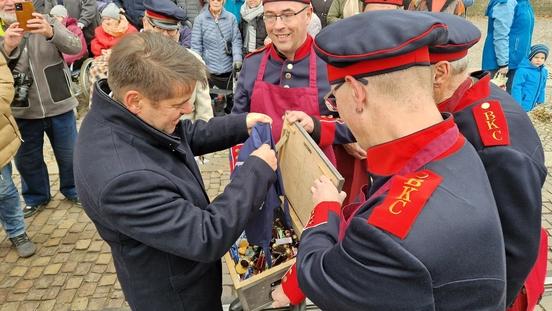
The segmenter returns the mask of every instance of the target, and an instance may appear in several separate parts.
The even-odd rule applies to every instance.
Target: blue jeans
[[[51,196],[50,191],[49,176],[43,155],[44,133],[49,137],[59,169],[60,187],[60,192],[68,198],[77,198],[73,172],[73,152],[77,135],[75,114],[72,110],[61,115],[39,119],[16,119],[24,142],[22,144],[15,157],[15,163],[17,168],[21,175],[22,191],[22,195],[27,205],[36,205],[46,203],[50,200]]]
[[[9,163],[0,170],[0,223],[4,228],[9,238],[12,238],[22,234],[25,232],[25,224],[22,210],[20,207],[19,196],[18,191],[12,179],[12,167],[11,163]]]

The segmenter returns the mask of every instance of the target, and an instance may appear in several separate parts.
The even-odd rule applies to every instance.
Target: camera
[[[32,77],[23,72],[13,71],[14,85],[14,89],[15,93],[14,98],[11,105],[13,107],[29,107],[28,101],[28,97],[30,88],[33,83]]]
[[[225,54],[229,56],[232,56],[232,42],[230,41],[225,41]]]

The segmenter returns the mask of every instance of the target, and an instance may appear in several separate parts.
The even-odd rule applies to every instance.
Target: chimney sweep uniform
[[[475,150],[459,132],[450,115],[445,115],[443,121],[407,136],[371,147],[367,151],[368,163],[367,170],[373,180],[368,199],[355,210],[343,209],[335,202],[323,202],[316,206],[302,236],[296,268],[290,270],[283,280],[284,291],[292,301],[298,296],[298,285],[313,302],[324,310],[503,310],[505,298],[505,260],[499,219],[484,168]],[[348,75],[358,78],[401,70],[416,66],[430,66],[428,46],[443,44],[447,38],[446,26],[440,20],[422,13],[392,10],[365,13],[351,17],[324,29],[316,38],[315,47],[317,54],[327,62],[330,83],[338,83]],[[348,38],[347,45],[334,38]]]
[[[491,83],[489,73],[481,71],[473,73],[460,85],[452,96],[438,105],[440,111],[452,113],[461,132],[476,149],[486,169],[497,206],[502,228],[505,245],[507,280],[507,306],[512,303],[527,279],[522,295],[526,295],[527,303],[536,304],[544,289],[544,278],[546,274],[547,234],[541,227],[541,212],[542,208],[541,189],[547,174],[542,144],[528,116],[509,94]],[[455,61],[467,56],[468,49],[480,40],[480,31],[471,23],[460,17],[439,14],[435,15],[448,25],[449,38],[446,44],[430,47],[430,56],[432,64],[442,61]],[[538,252],[543,254],[536,263]],[[533,267],[531,278],[526,279]]]

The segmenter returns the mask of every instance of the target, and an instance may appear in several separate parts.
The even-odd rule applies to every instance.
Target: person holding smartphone
[[[77,134],[75,114],[73,110],[78,104],[77,100],[71,93],[69,72],[61,53],[70,54],[78,54],[82,47],[79,38],[54,19],[36,12],[31,13],[32,18],[26,21],[27,31],[20,27],[16,14],[16,7],[25,1],[19,0],[0,0],[0,16],[2,16],[4,35],[0,40],[0,50],[7,60],[15,80],[15,97],[11,104],[11,109],[21,133],[22,144],[15,158],[15,163],[22,180],[22,194],[26,205],[23,209],[25,217],[32,216],[45,207],[51,199],[50,187],[48,171],[43,156],[44,134],[48,135],[59,167],[60,191],[70,202],[79,203],[73,175],[73,150]]]

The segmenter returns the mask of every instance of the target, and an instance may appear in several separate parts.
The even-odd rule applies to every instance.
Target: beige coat
[[[21,143],[21,137],[16,124],[15,120],[12,115],[10,105],[14,96],[13,78],[5,59],[0,52],[0,168],[2,168],[9,163],[17,151]]]

